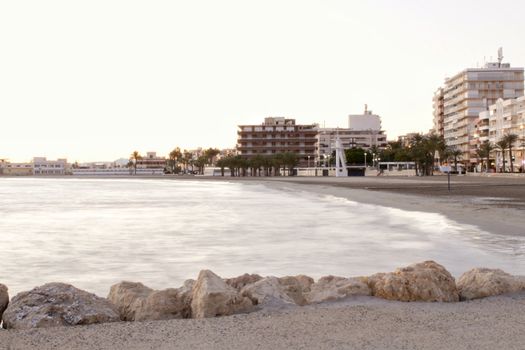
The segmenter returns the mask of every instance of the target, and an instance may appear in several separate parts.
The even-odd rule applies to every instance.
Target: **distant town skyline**
[[[525,67],[525,48],[520,34],[525,32],[522,16],[525,4],[513,1],[500,1],[497,6],[488,1],[398,1],[376,0],[364,2],[345,1],[271,0],[262,2],[239,0],[185,2],[181,1],[158,1],[154,2],[117,0],[78,2],[52,0],[44,2],[0,2],[0,25],[2,52],[0,59],[0,158],[26,162],[36,155],[53,159],[67,157],[70,162],[107,161],[129,156],[132,151],[156,151],[164,156],[177,145],[183,148],[209,147],[230,148],[235,146],[237,125],[258,123],[268,116],[286,116],[304,124],[315,123],[329,127],[347,127],[348,115],[362,113],[365,105],[380,116],[389,139],[411,132],[426,132],[432,128],[432,96],[445,78],[470,67],[474,68],[495,59],[499,46],[504,48],[504,61],[515,67]]]

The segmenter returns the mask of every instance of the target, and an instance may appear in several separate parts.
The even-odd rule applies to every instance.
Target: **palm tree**
[[[495,148],[493,144],[488,141],[486,141],[476,150],[477,156],[481,159],[481,163],[483,167],[483,160],[486,159],[485,170],[487,173],[490,166],[490,155],[494,149]]]
[[[143,158],[138,151],[134,151],[131,155],[129,160],[133,162],[134,173],[136,176],[137,172],[137,162]]]
[[[282,155],[283,165],[287,167],[288,167],[288,175],[291,176],[293,175],[293,171],[295,167],[299,164],[299,156],[295,153],[291,152],[287,152]]]
[[[508,147],[508,143],[506,139],[504,138],[503,138],[495,144],[501,150],[502,154],[503,168],[502,172],[506,172],[506,169],[505,164],[506,164],[505,157],[505,151]]]
[[[454,168],[457,173],[458,169],[457,166],[458,162],[458,159],[461,158],[461,157],[463,153],[462,151],[455,147],[449,147],[447,151],[448,156],[453,158],[454,160]]]
[[[221,171],[221,176],[224,177],[224,171],[227,166],[227,158],[221,158],[216,162],[216,166],[220,167]]]
[[[518,141],[519,137],[519,136],[515,134],[509,133],[504,136],[503,139],[504,140],[506,141],[508,149],[509,149],[510,169],[511,173],[513,173],[513,165],[512,148],[515,142]]]
[[[220,150],[215,148],[209,148],[204,151],[204,155],[207,159],[207,164],[208,164],[212,165],[213,163],[214,158],[219,154],[220,154]]]
[[[171,166],[172,170],[172,174],[176,172],[178,160],[181,159],[182,155],[182,153],[179,147],[174,148],[169,154],[169,162]]]

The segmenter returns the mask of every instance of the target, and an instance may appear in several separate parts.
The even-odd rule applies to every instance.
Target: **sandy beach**
[[[525,293],[458,303],[407,303],[386,301],[370,297],[357,297],[341,302],[277,310],[264,310],[249,314],[202,320],[181,320],[104,324],[80,327],[11,331],[0,330],[0,349],[355,349],[522,349],[525,341]],[[241,181],[247,184],[262,184],[285,191],[307,191],[319,194],[340,197],[357,202],[380,205],[414,211],[439,213],[458,222],[476,226],[487,232],[509,235],[525,235],[525,178],[473,177],[453,177],[451,192],[447,188],[446,177],[437,176],[425,178],[215,178],[214,181]],[[176,178],[182,180],[193,180],[197,178]],[[208,178],[198,178],[204,181],[213,180]]]

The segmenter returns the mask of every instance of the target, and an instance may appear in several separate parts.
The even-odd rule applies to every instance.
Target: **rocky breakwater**
[[[0,320],[2,320],[2,316],[4,312],[8,305],[9,301],[8,289],[5,285],[1,284],[0,285]]]
[[[187,280],[182,287],[155,290],[137,282],[122,282],[112,286],[107,299],[99,297],[66,284],[51,283],[17,295],[8,303],[7,288],[0,284],[0,315],[7,305],[3,318],[3,328],[30,328],[77,325],[117,321],[135,321],[214,317],[251,312],[261,309],[280,309],[340,300],[356,296],[367,296],[402,302],[455,302],[509,293],[525,291],[525,281],[523,277],[509,275],[501,270],[477,268],[465,273],[456,282],[453,276],[442,266],[433,261],[427,261],[396,269],[392,272],[359,277],[326,276],[316,280],[304,275],[280,277],[245,274],[237,277],[225,279],[208,270],[202,270],[196,280]]]
[[[49,283],[26,292],[19,293],[10,302],[3,315],[3,327],[9,329],[23,329],[62,326],[84,325],[97,323],[118,321],[120,319],[115,306],[106,299],[99,297],[95,295],[76,288],[71,285],[60,283]]]

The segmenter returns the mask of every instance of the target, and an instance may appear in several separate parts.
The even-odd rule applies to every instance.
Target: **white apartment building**
[[[357,148],[361,148],[365,150],[369,150],[374,148],[383,149],[387,147],[387,137],[385,133],[381,128],[381,119],[379,115],[374,114],[369,110],[366,104],[364,114],[356,114],[348,116],[349,128],[320,128],[317,135],[316,150],[316,164],[323,164],[323,161],[332,154],[333,149],[335,149],[335,142],[338,137],[340,139],[344,149]]]
[[[381,130],[356,130],[344,128],[320,128],[317,135],[316,150],[316,164],[321,165],[327,157],[330,157],[335,149],[335,142],[338,137],[341,141],[342,145],[344,149],[361,148],[365,150],[369,150],[375,148],[379,150],[387,148],[387,135]]]
[[[369,130],[381,130],[381,119],[379,115],[374,114],[368,110],[368,107],[365,103],[365,110],[363,114],[356,114],[348,116],[348,128],[352,130],[360,131]]]
[[[438,135],[444,137],[444,90],[441,86],[434,94],[433,99],[433,132]]]
[[[487,141],[495,144],[502,139],[505,134],[517,134],[520,140],[513,145],[513,155],[515,159],[514,163],[516,167],[516,170],[525,165],[525,97],[523,96],[518,98],[505,100],[499,99],[485,111],[481,112],[477,123],[474,143],[476,147]],[[498,171],[503,169],[503,156],[499,149],[496,153],[495,166]],[[510,171],[510,166],[508,154],[506,154],[506,160],[505,169]]]
[[[69,170],[68,167],[67,159],[48,160],[44,157],[34,157],[32,162],[34,173],[34,175],[63,175],[67,174]]]
[[[491,105],[495,104],[498,99],[514,99],[524,95],[524,68],[512,68],[509,63],[502,63],[503,56],[500,49],[498,62],[485,64],[482,68],[468,68],[445,80],[445,84],[442,93],[438,90],[434,105],[435,132],[439,134],[440,125],[442,117],[443,133],[447,145],[455,147],[463,152],[462,161],[467,166],[471,166],[477,163],[476,150],[474,141],[477,121],[480,113],[484,111]],[[444,109],[440,118],[440,105]],[[442,94],[443,103],[438,102],[441,98],[440,94]]]

